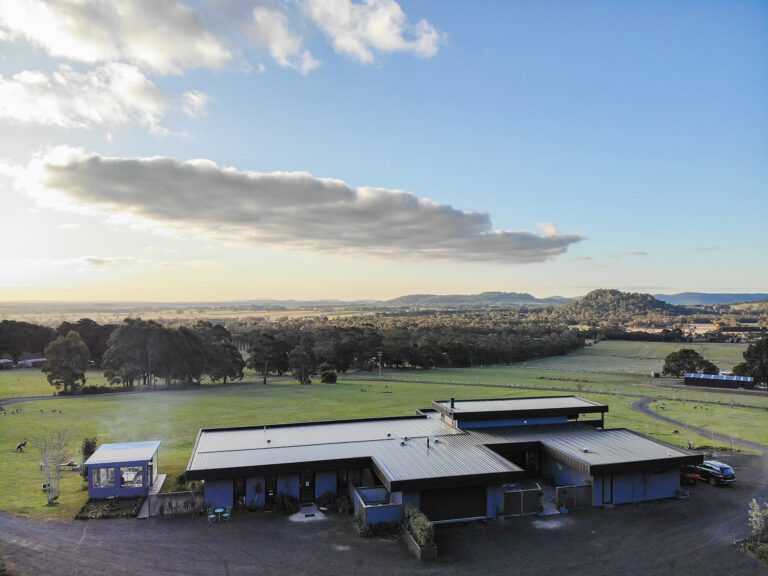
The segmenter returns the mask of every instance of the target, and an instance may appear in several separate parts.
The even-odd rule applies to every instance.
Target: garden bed
[[[75,518],[79,520],[96,519],[121,518],[135,518],[138,514],[145,499],[146,498],[117,498],[102,500],[90,500],[80,509]]]

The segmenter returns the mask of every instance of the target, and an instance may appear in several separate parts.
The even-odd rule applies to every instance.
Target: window
[[[114,487],[115,481],[114,468],[95,468],[93,471],[93,487],[98,488]]]
[[[123,487],[130,487],[134,488],[143,486],[143,467],[141,466],[120,467],[120,485]]]

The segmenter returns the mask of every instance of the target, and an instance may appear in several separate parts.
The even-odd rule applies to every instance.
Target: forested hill
[[[611,321],[625,321],[650,314],[664,316],[679,316],[691,314],[691,310],[685,307],[672,305],[658,300],[649,294],[624,292],[616,290],[599,289],[590,292],[578,301],[571,302],[557,309],[555,314],[565,321],[583,323],[596,323]]]
[[[768,300],[768,294],[764,293],[710,293],[686,292],[683,293],[667,295],[663,294],[655,294],[656,298],[670,304],[679,305],[699,305],[708,306],[729,304],[762,301]]]
[[[383,302],[384,306],[401,307],[434,308],[473,308],[496,307],[509,307],[526,306],[537,307],[561,305],[571,301],[571,299],[556,296],[545,298],[537,298],[527,293],[501,292],[484,292],[476,295],[446,295],[420,294],[406,295]]]

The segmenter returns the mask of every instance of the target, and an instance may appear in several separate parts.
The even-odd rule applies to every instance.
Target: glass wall
[[[134,488],[143,486],[143,466],[129,466],[120,468],[120,487],[132,487]]]
[[[114,487],[115,483],[115,479],[114,468],[95,468],[93,471],[93,487],[99,488]]]

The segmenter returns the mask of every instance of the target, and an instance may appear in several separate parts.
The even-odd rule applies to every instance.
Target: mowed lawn
[[[121,441],[160,440],[159,471],[168,474],[167,488],[172,488],[177,475],[184,472],[199,428],[229,426],[256,425],[289,422],[413,414],[416,408],[429,406],[432,399],[454,397],[512,397],[530,395],[530,391],[468,386],[346,381],[338,384],[314,384],[306,386],[286,382],[264,386],[259,384],[231,387],[205,387],[195,390],[151,392],[104,397],[95,396],[28,402],[12,406],[22,408],[22,413],[0,417],[0,510],[41,518],[71,519],[88,497],[78,474],[65,472],[59,504],[52,508],[47,507],[41,486],[42,476],[32,443],[34,438],[46,430],[64,429],[70,434],[73,456],[77,457],[80,442],[86,436],[96,435],[100,443]],[[606,424],[610,427],[629,427],[679,445],[688,442],[684,434],[674,434],[672,427],[630,410],[631,399],[596,395],[586,395],[595,400],[611,404]],[[30,440],[25,454],[17,454],[12,449],[24,438]],[[693,437],[693,442],[702,443],[705,439]]]
[[[648,376],[652,371],[661,372],[665,357],[669,354],[684,348],[691,348],[718,366],[722,371],[730,371],[734,365],[743,361],[743,352],[748,348],[746,344],[640,342],[622,341],[602,341],[564,356],[549,357],[521,363],[520,366],[582,372],[592,372]]]

